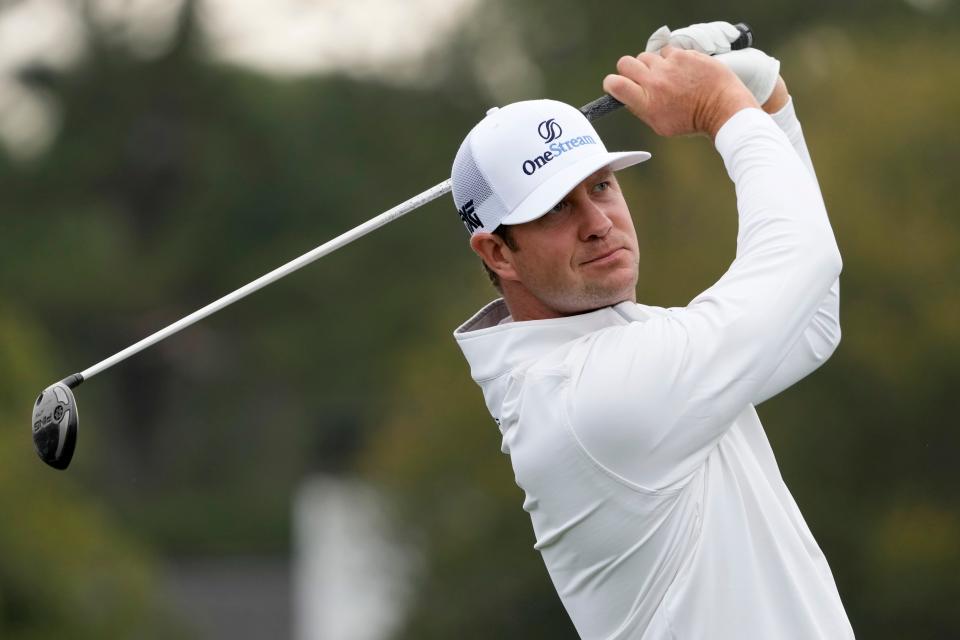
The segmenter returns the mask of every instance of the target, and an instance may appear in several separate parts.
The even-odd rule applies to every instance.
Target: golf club
[[[332,252],[448,193],[452,182],[448,179],[386,211],[211,303],[104,360],[47,387],[36,399],[31,424],[34,447],[41,460],[58,470],[66,469],[70,463],[75,449],[79,422],[76,401],[72,390],[85,381],[137,353]],[[579,108],[587,119],[593,121],[622,107],[622,103],[607,94]],[[737,23],[741,36],[731,45],[731,49],[743,49],[753,45],[753,33],[747,24]]]

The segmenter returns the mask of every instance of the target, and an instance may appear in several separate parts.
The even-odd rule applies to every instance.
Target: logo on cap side
[[[458,209],[458,214],[465,225],[469,233],[472,233],[474,230],[483,226],[481,221],[476,213],[473,199],[469,199],[463,206]]]
[[[538,126],[538,133],[545,143],[551,143],[562,135],[562,129],[555,119],[551,118],[542,122]]]

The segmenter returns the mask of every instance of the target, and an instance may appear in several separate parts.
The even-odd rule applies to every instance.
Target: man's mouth
[[[604,252],[588,260],[581,263],[581,265],[601,265],[607,262],[610,262],[618,259],[621,251],[626,251],[625,247],[619,247]]]

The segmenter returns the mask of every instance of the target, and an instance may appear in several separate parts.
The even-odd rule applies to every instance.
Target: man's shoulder
[[[556,339],[552,349],[540,351],[535,358],[529,359],[523,371],[549,374],[564,371],[571,373],[579,371],[582,361],[587,358],[595,341],[605,334],[622,330],[634,323],[640,323],[656,318],[668,316],[672,313],[670,309],[646,305],[628,301],[576,317],[582,319],[575,324],[582,330],[568,334],[565,340]],[[536,329],[549,332],[553,329],[548,325],[543,325]]]

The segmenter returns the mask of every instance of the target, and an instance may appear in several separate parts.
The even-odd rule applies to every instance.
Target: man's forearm
[[[816,175],[810,154],[808,150],[800,123],[797,117],[792,99],[788,94],[779,109],[767,111],[782,131],[786,134],[794,149],[802,160],[812,176],[816,179]],[[767,104],[763,108],[767,110]]]
[[[839,277],[833,284],[803,333],[751,403],[757,405],[785,390],[817,369],[834,353],[841,339],[840,312],[839,298],[840,294]],[[811,175],[816,179],[816,175],[791,98],[788,93],[786,99],[779,109],[768,111],[778,126],[787,136],[797,154],[807,167]],[[771,106],[772,97],[764,106],[765,111]]]

